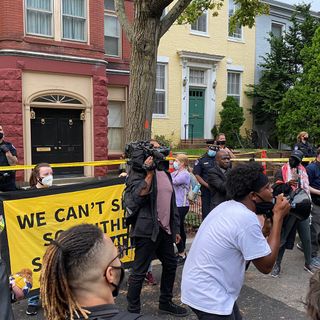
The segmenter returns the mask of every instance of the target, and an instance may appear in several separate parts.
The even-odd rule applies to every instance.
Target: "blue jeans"
[[[39,295],[35,295],[31,297],[28,300],[28,305],[36,306],[36,307],[40,306],[40,297]]]

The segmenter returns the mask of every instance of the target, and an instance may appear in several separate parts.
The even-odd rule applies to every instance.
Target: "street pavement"
[[[238,301],[238,304],[245,320],[303,320],[308,319],[305,312],[304,301],[308,288],[309,279],[311,275],[303,270],[304,261],[302,253],[295,248],[291,251],[286,251],[283,261],[282,270],[279,278],[273,278],[269,275],[264,275],[258,272],[252,264],[246,274],[246,280]],[[154,286],[144,285],[142,293],[142,312],[161,319],[173,319],[176,317],[165,315],[158,314],[158,307],[159,285]],[[27,302],[23,301],[13,305],[16,320],[41,320],[45,319],[41,309],[37,316],[27,316],[25,313]],[[174,291],[174,301],[180,303],[180,291],[181,275],[183,266],[178,266],[176,280]],[[116,301],[121,310],[125,310],[126,306],[126,286],[125,282]],[[152,270],[157,280],[160,280],[161,271],[161,267],[156,261]],[[196,319],[196,316],[190,311],[190,315],[185,318],[186,320]]]

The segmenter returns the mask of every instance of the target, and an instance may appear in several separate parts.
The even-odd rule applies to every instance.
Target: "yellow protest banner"
[[[128,248],[126,255],[122,261],[129,262],[133,259],[133,253],[130,243],[126,226],[121,202],[121,198],[124,187],[124,183],[107,185],[111,183],[106,181],[105,183],[89,183],[81,185],[68,186],[49,189],[44,192],[37,190],[17,192],[10,194],[19,194],[20,198],[6,199],[2,200],[3,209],[5,217],[11,272],[14,273],[26,268],[32,269],[34,281],[33,289],[39,288],[39,278],[42,262],[42,258],[45,251],[50,242],[58,236],[60,232],[67,229],[72,226],[83,223],[88,223],[97,225],[102,231],[112,238],[116,246],[123,246]]]

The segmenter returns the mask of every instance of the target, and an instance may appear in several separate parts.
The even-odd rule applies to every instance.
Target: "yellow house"
[[[242,128],[252,128],[252,118],[249,111],[253,102],[245,95],[246,85],[254,83],[255,47],[255,30],[239,26],[233,33],[229,32],[228,22],[235,9],[233,0],[225,0],[224,6],[217,17],[213,17],[211,12],[205,12],[193,25],[173,25],[161,40],[158,52],[156,98],[153,113],[152,135],[163,135],[177,145],[182,140],[191,138],[198,139],[208,139],[212,138],[211,130],[215,124],[219,124],[219,112],[222,107],[222,103],[228,95],[235,97],[244,109],[246,120]]]

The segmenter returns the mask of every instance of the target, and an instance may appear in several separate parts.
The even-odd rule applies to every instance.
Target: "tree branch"
[[[178,0],[176,4],[173,7],[163,19],[161,22],[160,31],[160,38],[166,33],[173,23],[174,23],[184,10],[185,10],[192,0]]]
[[[126,15],[125,9],[124,0],[115,0],[116,13],[118,17],[120,23],[125,32],[128,39],[131,44],[133,37],[133,29],[131,24],[130,24],[128,19]]]

